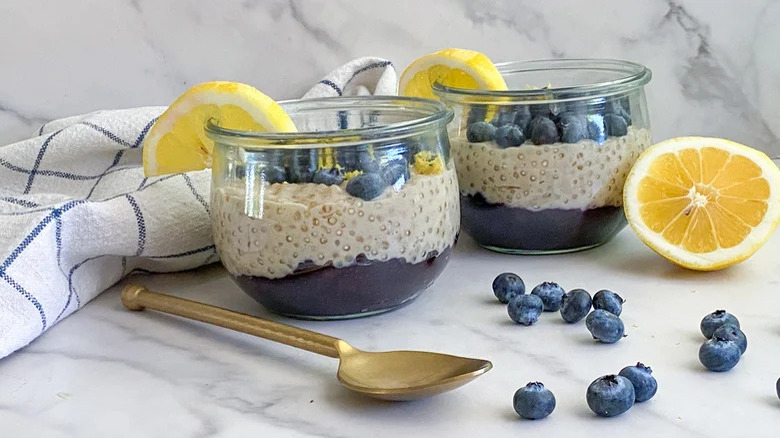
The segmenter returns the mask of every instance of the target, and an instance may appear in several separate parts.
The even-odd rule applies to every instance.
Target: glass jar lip
[[[573,58],[569,59],[550,59],[527,61],[514,61],[497,63],[496,68],[503,74],[550,70],[572,70],[585,68],[624,73],[624,75],[614,80],[597,82],[582,85],[531,89],[489,90],[468,89],[448,86],[437,83],[432,84],[434,93],[442,99],[454,101],[471,100],[476,103],[508,103],[507,99],[523,100],[537,98],[541,96],[545,97],[545,102],[578,100],[589,97],[614,95],[647,84],[652,76],[651,70],[643,65],[628,61],[604,58]],[[569,93],[571,97],[550,99],[551,94]]]
[[[375,126],[334,130],[293,132],[261,132],[229,129],[220,127],[213,118],[206,123],[205,131],[208,138],[216,142],[240,145],[247,148],[326,148],[357,145],[408,137],[445,125],[453,119],[453,110],[438,100],[400,96],[356,96],[352,97],[331,97],[287,100],[277,102],[288,111],[306,111],[327,110],[335,113],[362,108],[367,110],[404,107],[406,111],[417,110],[425,114],[405,121]]]

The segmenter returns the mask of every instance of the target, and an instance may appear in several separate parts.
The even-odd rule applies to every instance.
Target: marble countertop
[[[780,375],[780,272],[777,262],[780,251],[780,235],[775,236],[754,258],[735,268],[712,273],[695,273],[676,268],[655,255],[625,229],[612,243],[588,252],[560,256],[518,257],[496,254],[478,248],[465,237],[441,279],[413,304],[394,312],[369,318],[334,322],[284,321],[340,337],[363,349],[423,349],[491,359],[495,369],[456,392],[409,404],[380,402],[353,395],[336,382],[337,361],[223,329],[148,311],[140,314],[124,310],[119,301],[120,285],[112,288],[26,348],[0,362],[0,436],[90,437],[210,437],[265,436],[307,437],[420,436],[434,431],[443,436],[517,436],[522,433],[591,436],[736,436],[750,429],[752,437],[776,436],[780,423],[780,402],[774,393],[774,383]],[[538,325],[529,328],[513,324],[489,291],[492,278],[502,271],[516,271],[531,285],[546,280],[559,281],[565,288],[611,289],[627,298],[623,315],[629,337],[614,345],[594,344],[582,322],[567,326],[557,314],[545,314]],[[640,360],[652,366],[659,383],[658,396],[613,419],[596,418],[585,405],[585,389],[593,379]],[[195,272],[131,278],[151,288],[262,316],[272,317],[231,283],[222,269],[213,265]],[[704,371],[696,357],[702,339],[697,326],[703,315],[721,307],[738,315],[749,340],[749,349],[736,369],[722,374]],[[534,422],[518,419],[510,404],[515,389],[531,380],[543,381],[556,395],[558,407],[548,419]]]

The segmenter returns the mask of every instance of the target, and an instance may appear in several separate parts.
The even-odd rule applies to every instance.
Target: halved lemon
[[[275,101],[253,87],[241,83],[216,81],[204,83],[194,86],[178,98],[158,119],[150,130],[143,143],[143,166],[146,177],[204,169],[211,167],[213,142],[206,137],[204,128],[207,121],[213,118],[224,128],[242,130],[266,132],[295,132],[296,128],[291,119]]]
[[[654,250],[672,262],[686,268],[705,271],[719,269],[744,261],[756,252],[770,237],[780,222],[780,170],[766,155],[759,151],[726,139],[695,137],[681,137],[664,141],[649,148],[639,157],[628,176],[624,188],[624,208],[629,223],[640,239]]]
[[[436,81],[443,85],[460,88],[490,90],[506,90],[507,86],[501,74],[487,56],[479,52],[463,49],[449,48],[422,57],[416,60],[405,69],[400,78],[399,85],[400,95],[436,99],[432,90],[432,86]]]

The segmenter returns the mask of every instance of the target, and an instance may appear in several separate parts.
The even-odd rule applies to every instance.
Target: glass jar
[[[280,103],[298,128],[297,133],[274,133],[235,131],[220,128],[214,120],[207,125],[207,136],[214,141],[211,205],[214,239],[220,260],[239,286],[272,312],[305,319],[338,319],[369,315],[391,310],[407,303],[432,284],[446,266],[459,231],[459,205],[456,174],[450,156],[446,125],[452,118],[452,110],[439,102],[412,98],[366,96],[289,101]]]
[[[434,93],[454,110],[455,116],[449,127],[452,154],[459,178],[462,228],[482,246],[495,251],[518,254],[559,253],[588,249],[605,243],[626,225],[622,204],[622,191],[626,176],[641,152],[652,143],[646,101],[643,86],[651,79],[651,72],[640,64],[615,60],[551,60],[507,63],[497,65],[508,86],[508,91],[493,91],[461,89],[434,84]]]

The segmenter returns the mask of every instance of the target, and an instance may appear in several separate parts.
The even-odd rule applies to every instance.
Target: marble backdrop
[[[202,81],[219,79],[249,82],[277,99],[297,97],[312,83],[341,63],[358,56],[373,55],[391,59],[400,70],[418,56],[450,45],[483,51],[495,61],[571,57],[614,57],[640,62],[650,67],[655,75],[647,90],[656,140],[682,135],[706,135],[726,137],[758,147],[775,156],[780,155],[780,58],[776,54],[780,39],[780,2],[768,0],[641,0],[474,1],[466,0],[362,0],[258,0],[195,2],[188,0],[2,0],[0,16],[0,145],[17,140],[52,118],[103,109],[167,103],[190,86]]]

